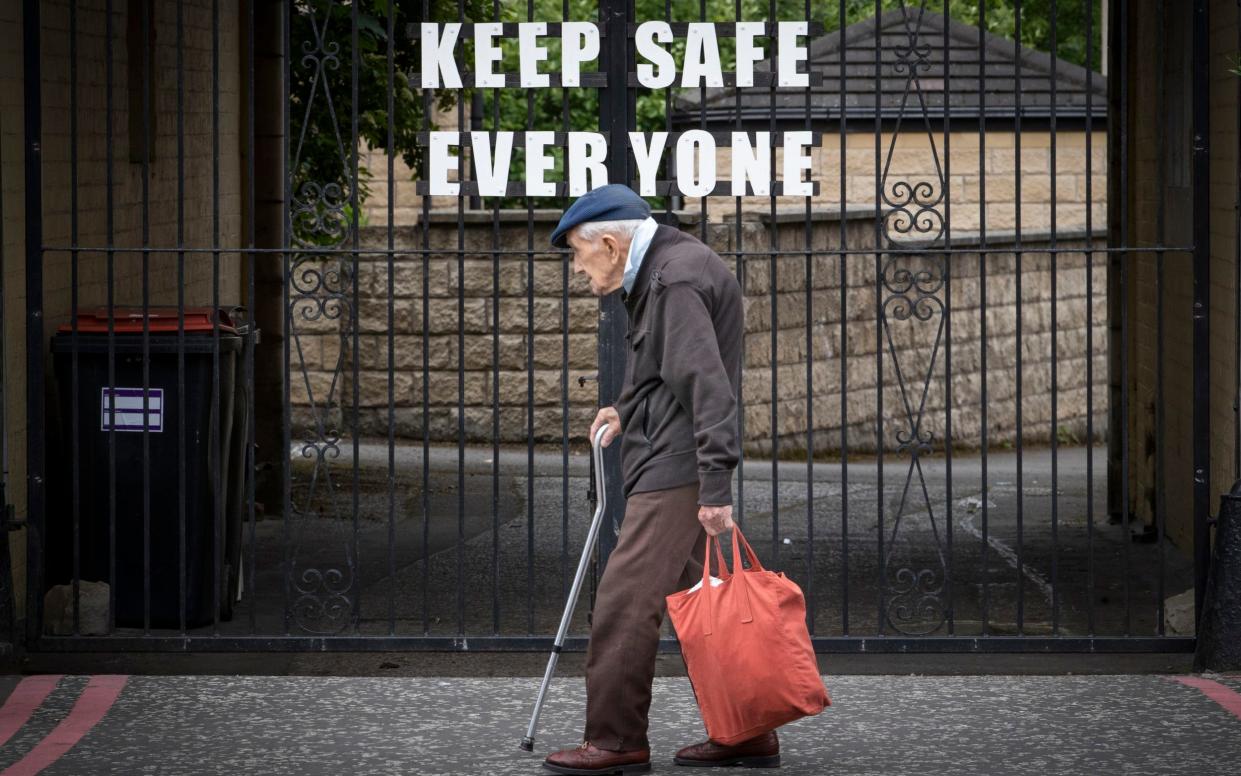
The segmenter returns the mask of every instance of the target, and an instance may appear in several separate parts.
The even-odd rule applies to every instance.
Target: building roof
[[[962,120],[1030,118],[1044,120],[1051,116],[1054,90],[1055,117],[1079,124],[1089,111],[1101,130],[1106,122],[1106,77],[1043,52],[1016,46],[1014,42],[928,10],[896,9],[878,16],[878,36],[875,16],[809,42],[808,51],[809,73],[822,73],[822,82],[810,86],[810,116],[816,126],[839,120],[843,111],[846,122],[873,123],[877,113],[882,120],[921,119],[923,103],[929,120],[942,122],[946,105],[949,118]],[[753,87],[739,89],[741,124],[749,129],[766,129],[774,118],[779,127],[805,127],[807,88],[777,87],[772,94],[771,88]],[[737,126],[737,89],[731,86],[705,89],[706,125],[721,130]],[[671,123],[683,129],[700,126],[701,88],[682,89],[675,99]],[[772,70],[771,57],[755,65],[755,70]],[[879,46],[879,78],[876,84],[876,42]],[[980,90],[980,72],[985,82]]]

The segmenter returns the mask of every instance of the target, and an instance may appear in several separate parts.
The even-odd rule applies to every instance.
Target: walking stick
[[[596,543],[606,504],[606,491],[604,485],[604,472],[601,440],[608,427],[606,423],[597,430],[592,443],[592,485],[597,494],[597,503],[593,518],[587,534],[585,544],[569,594],[549,660],[534,707],[526,735],[519,746],[526,751],[533,751],[535,733],[544,700],[557,664],[576,603]]]

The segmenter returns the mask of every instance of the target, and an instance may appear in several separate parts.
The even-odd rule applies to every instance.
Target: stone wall
[[[874,205],[876,198],[876,160],[883,171],[888,204],[903,201],[897,182],[911,186],[926,185],[929,195],[919,190],[920,198],[934,200],[944,194],[940,176],[946,176],[946,205],[937,208],[941,215],[948,210],[954,231],[977,231],[984,221],[988,232],[1017,229],[1043,231],[1050,229],[1054,199],[1056,225],[1060,229],[1085,229],[1089,201],[1093,225],[1105,225],[1107,188],[1105,165],[1107,152],[1106,117],[1095,117],[1094,130],[1089,136],[1081,129],[1062,129],[1053,135],[1045,130],[1023,129],[1020,138],[1009,127],[987,127],[984,139],[977,130],[927,134],[926,129],[880,134],[878,150],[873,132],[849,132],[842,140],[834,130],[826,130],[820,145],[808,150],[811,160],[810,179],[819,183],[819,193],[811,198],[812,208],[839,208],[843,201],[851,206]],[[712,221],[736,210],[736,197],[709,196],[706,208]],[[716,174],[720,180],[731,180],[731,149],[716,149]],[[770,212],[770,197],[742,197],[743,211]],[[807,197],[775,197],[776,209],[803,207]],[[777,178],[783,178],[784,147],[777,147],[772,168]],[[684,197],[683,208],[697,211],[702,207],[700,198]]]
[[[567,389],[571,434],[584,436],[597,405],[595,383],[580,388],[576,378],[596,374],[598,300],[591,296],[584,276],[568,277],[569,305],[562,305],[568,267],[559,254],[543,251],[560,212],[535,211],[531,253],[527,253],[526,212],[503,212],[497,239],[503,254],[492,254],[491,212],[466,214],[465,249],[462,273],[454,253],[457,249],[456,213],[436,212],[427,235],[431,254],[404,253],[422,244],[421,226],[395,229],[396,252],[390,262],[385,254],[362,254],[358,267],[359,321],[356,352],[352,337],[341,337],[341,319],[318,314],[320,304],[310,297],[294,301],[293,381],[292,398],[299,428],[326,416],[333,427],[349,430],[354,406],[354,369],[357,365],[358,432],[363,435],[388,434],[388,369],[393,365],[393,419],[398,437],[421,438],[423,431],[424,351],[426,359],[427,427],[434,440],[455,439],[461,417],[467,439],[478,442],[492,439],[492,407],[497,406],[501,440],[508,442],[525,441],[527,434],[526,406],[533,391],[535,438],[542,442],[561,439],[563,391]],[[386,249],[386,229],[370,228],[362,236],[363,249]],[[458,412],[458,390],[463,391],[464,415]],[[498,294],[493,287],[493,272],[499,275]]]
[[[1096,117],[1089,135],[1080,124],[1062,128],[1053,135],[1045,129],[1025,129],[1019,138],[1009,127],[988,127],[983,140],[978,130],[927,134],[926,129],[880,134],[877,155],[875,134],[868,131],[848,132],[842,140],[835,130],[825,130],[820,145],[811,150],[811,179],[819,183],[819,193],[810,199],[813,209],[874,205],[876,194],[876,156],[887,171],[887,195],[892,202],[900,199],[894,183],[929,184],[932,200],[941,194],[940,174],[946,176],[947,205],[937,209],[948,212],[953,230],[976,231],[984,221],[989,232],[1017,229],[1043,231],[1051,229],[1053,202],[1057,229],[1085,229],[1089,202],[1093,227],[1106,224],[1107,180],[1105,167],[1107,155],[1106,116]],[[393,179],[389,187],[386,153],[362,147],[359,161],[373,173],[372,193],[362,208],[367,224],[387,225],[390,200],[395,225],[416,224],[422,213],[422,197],[416,193],[412,172],[398,157],[393,160]],[[738,199],[727,196],[707,197],[707,217],[714,223],[736,212]],[[770,197],[745,197],[740,200],[743,213],[770,213]],[[731,180],[731,150],[721,147],[716,150],[717,179]],[[441,130],[457,129],[457,110],[437,111],[432,122]],[[776,210],[804,207],[806,197],[775,197]],[[456,197],[434,196],[429,207],[456,209]],[[701,212],[702,199],[686,196],[678,206],[686,211]],[[772,169],[776,178],[782,178],[783,148],[777,147]],[[461,167],[468,178],[469,150],[463,148]],[[465,126],[469,126],[469,104],[464,106]],[[449,172],[449,180],[458,180],[457,172]]]
[[[1048,235],[1024,234],[1019,260],[1012,232],[988,236],[984,285],[978,253],[957,251],[978,247],[977,236],[953,236],[952,254],[883,254],[878,269],[873,252],[816,255],[810,281],[814,290],[807,328],[805,257],[784,256],[775,260],[775,364],[773,372],[771,262],[756,251],[747,258],[746,436],[749,447],[762,454],[794,454],[808,449],[807,428],[812,428],[814,452],[858,451],[893,450],[917,423],[933,450],[942,450],[949,424],[956,449],[981,447],[984,411],[988,446],[1011,447],[1017,440],[1019,382],[1022,443],[1085,441],[1088,401],[1093,409],[1095,437],[1104,438],[1107,428],[1107,378],[1106,273],[1103,253],[1092,257],[1093,308],[1087,309],[1087,261],[1084,253],[1038,251],[1048,245]],[[787,249],[804,245],[803,225],[785,222],[776,230]],[[1086,248],[1089,243],[1083,233],[1060,233],[1058,249]],[[1092,395],[1087,395],[1087,352],[1092,353]],[[1053,419],[1053,337],[1055,357],[1056,406]],[[882,329],[876,326],[878,304],[886,310]],[[986,325],[985,374],[983,368],[983,321]],[[873,220],[866,220],[863,231],[873,236]],[[861,246],[850,239],[850,251]]]
[[[313,295],[295,302],[293,402],[299,430],[325,418],[327,427],[351,434],[356,405],[357,434],[387,436],[390,414],[398,438],[444,441],[490,442],[495,427],[504,443],[560,442],[564,434],[583,442],[598,405],[596,384],[577,382],[596,370],[598,300],[590,295],[584,277],[571,276],[561,254],[543,250],[559,211],[503,212],[496,228],[490,212],[463,212],[459,265],[457,211],[434,211],[426,232],[428,252],[422,261],[422,226],[396,228],[392,261],[383,252],[362,254],[357,269],[359,324],[357,339],[340,333],[349,308],[325,315]],[[882,400],[883,445],[895,450],[898,432],[908,426],[901,385],[916,410],[928,368],[932,375],[921,429],[941,444],[947,420],[948,342],[951,346],[951,433],[960,447],[980,444],[982,399],[982,317],[978,254],[882,255],[887,324],[876,342],[875,211],[856,207],[846,212],[818,210],[809,222],[812,251],[810,328],[807,332],[806,263],[805,250],[807,225],[803,210],[703,225],[696,213],[677,211],[683,227],[713,246],[736,272],[736,254],[742,255],[747,331],[743,391],[747,450],[785,454],[807,449],[807,425],[813,426],[815,453],[840,449],[842,424],[851,451],[876,450],[876,420]],[[1093,326],[1095,434],[1107,432],[1105,277],[1100,256],[1094,257],[1094,308],[1087,315],[1085,258],[1082,253],[1060,252],[1055,257],[1058,407],[1052,421],[1052,257],[1044,251],[1047,235],[1024,234],[1020,277],[1013,252],[986,253],[987,419],[989,445],[1011,445],[1016,436],[1017,353],[1021,352],[1023,438],[1028,442],[1085,437],[1087,325]],[[949,268],[948,284],[922,279],[923,298],[910,318],[900,308],[901,268],[938,278]],[[363,251],[387,248],[387,230],[372,227],[363,235]],[[1083,233],[1063,233],[1058,244],[1061,249],[1087,246]],[[1013,246],[1012,234],[989,237],[988,251]],[[953,251],[977,246],[977,237],[953,235]],[[1016,334],[1018,276],[1021,296],[1021,335]],[[945,305],[952,313],[940,331]]]

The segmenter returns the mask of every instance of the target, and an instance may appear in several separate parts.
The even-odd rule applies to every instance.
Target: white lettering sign
[[[707,196],[717,184],[717,146],[710,132],[689,129],[676,142],[675,167],[677,192],[687,196]],[[770,132],[756,132],[753,145],[746,132],[732,132],[729,163],[732,196],[746,196],[746,182],[752,186],[754,196],[769,196],[772,166],[772,149]],[[470,132],[478,190],[480,196],[504,196],[507,192],[514,142],[514,132]],[[579,196],[608,182],[606,159],[608,151],[605,135],[594,132],[569,132],[568,143],[569,196]],[[556,196],[556,183],[546,178],[555,165],[549,149],[555,142],[554,131],[525,132],[526,144],[525,192],[527,196]],[[460,144],[460,133],[453,131],[430,132],[430,195],[459,195],[460,181],[448,179],[450,172],[459,172],[459,158],[454,151]],[[813,143],[813,133],[803,130],[783,133],[783,195],[812,196],[814,182],[802,180],[803,171],[811,169],[812,161],[808,149]],[[668,147],[669,132],[663,131],[648,133],[630,132],[629,143],[637,166],[638,194],[655,197],[660,164]]]
[[[712,195],[719,182],[718,163],[725,165],[731,196],[771,196],[777,148],[782,146],[781,191],[784,196],[813,196],[815,183],[805,174],[812,169],[813,131],[787,131],[775,137],[768,131],[732,132],[730,143],[719,156],[712,133],[694,128],[677,135],[671,164],[663,165],[671,137],[669,131],[628,132],[628,150],[636,163],[637,192],[645,197],[673,193],[694,197]],[[705,21],[686,24],[681,67],[674,56],[675,35],[669,22],[656,20],[639,23],[633,38],[637,56],[635,75],[639,85],[645,89],[723,87],[726,82],[719,41],[721,27]],[[575,198],[608,182],[608,136],[599,132],[566,132],[564,184],[548,179],[555,167],[556,132],[529,128],[525,133],[524,195],[549,198],[566,192]],[[539,71],[549,58],[547,22],[518,22],[515,42],[500,22],[474,23],[465,34],[474,38],[471,83],[481,89],[505,88],[507,73],[496,71],[505,61],[503,45],[516,45],[519,84],[524,88],[546,88],[552,85],[551,73]],[[781,88],[810,86],[806,21],[767,22],[735,22],[735,88],[754,87],[756,67],[768,57],[757,39],[775,35],[775,57],[765,65]],[[462,36],[462,23],[422,23],[418,29],[422,70],[414,86],[429,89],[463,89],[463,79],[455,59]],[[505,131],[471,131],[469,135],[473,194],[490,197],[507,196],[516,135]],[[432,195],[460,196],[463,188],[459,130],[428,132],[427,191]],[[601,35],[598,23],[568,20],[560,25],[560,85],[572,88],[582,84],[582,67],[601,56]],[[673,179],[661,190],[660,170]]]

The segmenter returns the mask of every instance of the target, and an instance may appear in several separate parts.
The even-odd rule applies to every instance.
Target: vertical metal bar
[[[1015,25],[1013,52],[1015,71],[1014,93],[1015,105],[1014,133],[1015,155],[1014,181],[1015,193],[1015,291],[1016,307],[1015,336],[1016,376],[1016,481],[1017,493],[1016,514],[1017,536],[1017,566],[1016,570],[1017,590],[1017,603],[1016,624],[1019,637],[1024,631],[1024,517],[1023,450],[1022,353],[1023,349],[1022,318],[1022,222],[1021,218],[1022,188],[1021,130],[1022,112],[1021,0],[1014,0]],[[1054,69],[1055,52],[1053,46],[1052,60]],[[1052,392],[1054,398],[1055,384],[1053,379]],[[1054,90],[1054,74],[1051,81]]]
[[[355,579],[359,568],[358,562],[360,494],[359,427],[358,419],[360,399],[359,310],[361,294],[358,281],[360,264],[359,244],[360,206],[361,199],[358,193],[359,167],[359,132],[358,128],[359,100],[359,74],[360,68],[358,16],[360,3],[350,3],[351,50],[351,93],[350,112],[351,134],[351,164],[350,173],[352,177],[350,193],[352,227],[351,232],[354,252],[350,258],[354,265],[353,298],[350,314],[353,339],[352,356],[353,383],[352,430],[352,559]],[[353,588],[352,607],[352,630],[359,634],[361,586],[355,584]],[[254,275],[252,259],[250,275],[252,282]],[[253,159],[253,152],[248,156]]]
[[[633,19],[634,5],[626,0],[599,0],[600,18],[606,32],[601,45],[601,69],[605,73],[607,86],[599,100],[599,129],[608,139],[607,171],[609,181],[630,181],[632,177],[627,133],[635,121],[628,95],[627,77],[631,55],[628,45],[627,24]],[[610,406],[619,393],[624,378],[627,313],[617,293],[601,298],[599,332],[599,406]],[[616,542],[616,534],[623,519],[625,501],[622,491],[619,445],[612,444],[602,450],[605,470],[606,502],[605,525],[611,528],[600,533],[601,570]]]
[[[1119,259],[1121,351],[1120,355],[1121,389],[1121,502],[1123,573],[1124,635],[1129,637],[1131,630],[1130,575],[1130,514],[1129,467],[1130,455],[1128,370],[1129,366],[1128,283],[1129,213],[1128,205],[1129,189],[1129,124],[1131,120],[1128,97],[1128,41],[1131,30],[1128,21],[1128,4],[1126,0],[1119,0],[1120,28],[1121,118],[1119,125],[1121,166],[1120,171],[1120,221],[1121,251],[1118,255]]]
[[[1086,254],[1086,390],[1087,458],[1086,462],[1087,484],[1086,522],[1087,530],[1087,581],[1086,600],[1087,634],[1093,636],[1095,632],[1094,619],[1094,562],[1093,558],[1094,528],[1094,354],[1093,348],[1094,314],[1093,273],[1094,242],[1093,225],[1093,63],[1094,19],[1093,0],[1083,0],[1086,19],[1085,33],[1086,41],[1086,97],[1085,146],[1087,159],[1085,184],[1087,249]]]
[[[1156,122],[1156,244],[1159,248],[1156,253],[1156,354],[1155,447],[1155,525],[1158,560],[1158,575],[1156,593],[1156,633],[1161,636],[1165,635],[1165,582],[1166,562],[1164,549],[1166,509],[1165,472],[1165,422],[1164,343],[1165,329],[1164,306],[1164,252],[1162,248],[1166,243],[1165,199],[1166,185],[1166,143],[1165,120],[1167,113],[1165,63],[1166,36],[1160,35],[1155,54],[1156,98],[1159,118]],[[1163,0],[1156,0],[1156,16],[1161,25],[1166,23],[1166,8]]]
[[[536,339],[534,320],[535,266],[533,247],[533,198],[527,195],[527,276],[529,281],[527,285],[527,385],[526,412],[527,470],[526,474],[527,490],[527,615],[529,632],[534,633],[534,570],[535,536],[534,469],[534,370]],[[534,129],[534,115],[533,90],[527,90],[526,95],[527,114],[526,127],[528,131]],[[534,21],[534,0],[527,0],[527,21]]]
[[[429,440],[429,289],[430,256],[429,239],[429,228],[431,196],[428,192],[421,197],[422,211],[422,294],[422,345],[421,349],[422,365],[422,452],[421,457],[422,471],[421,494],[422,531],[421,544],[422,554],[421,569],[423,635],[429,635],[430,629],[429,600]],[[422,88],[423,132],[428,132],[432,129],[431,118],[432,108],[430,90]],[[424,20],[430,20],[429,0],[422,0],[420,17]],[[424,169],[429,169],[430,158],[428,149],[424,149]]]
[[[1164,557],[1164,518],[1167,513],[1168,498],[1164,486],[1164,292],[1164,268],[1165,222],[1164,199],[1168,184],[1164,158],[1166,141],[1164,123],[1168,113],[1167,86],[1164,71],[1164,48],[1168,46],[1163,36],[1159,36],[1155,51],[1155,100],[1159,106],[1158,119],[1155,125],[1155,190],[1158,199],[1155,203],[1155,327],[1155,536],[1159,558],[1159,577],[1155,591],[1155,632],[1164,637],[1164,573],[1167,568]],[[1156,0],[1154,12],[1162,26],[1168,18],[1163,0]]]
[[[746,436],[745,431],[745,402],[744,391],[747,347],[746,343],[748,326],[743,323],[741,338],[741,356],[739,369],[741,392],[738,403],[738,447],[737,482],[738,495],[733,516],[737,526],[744,529],[745,506],[745,478],[744,473]],[[742,198],[737,196],[734,205],[735,209],[734,228],[735,267],[742,299],[746,299],[746,254],[743,248],[742,209]],[[735,131],[744,131],[741,116],[741,89],[733,89]],[[671,88],[665,90],[665,106],[666,128],[671,133]],[[734,21],[743,21],[743,16],[741,0],[734,0]],[[671,18],[671,0],[665,0],[666,18]],[[670,157],[667,163],[669,170],[666,179],[673,180]],[[670,191],[666,201],[669,212],[671,208],[672,195]],[[769,146],[762,152],[770,155],[773,149]]]
[[[394,162],[395,154],[394,121],[396,83],[394,58],[395,44],[395,0],[388,0],[386,7],[387,25],[385,48],[388,86],[386,120],[387,129],[386,146],[387,178],[387,251],[386,260],[387,276],[388,368],[387,383],[388,431],[388,576],[391,581],[388,600],[388,631],[390,635],[396,635],[396,592],[397,588],[395,494],[395,359],[395,310],[395,285],[394,226],[395,204]]]
[[[875,229],[875,348],[876,404],[875,430],[877,487],[876,492],[877,527],[876,532],[878,556],[877,574],[878,634],[885,634],[887,581],[884,574],[885,562],[884,531],[884,503],[883,374],[882,343],[883,317],[882,269],[884,236],[883,231],[883,181],[881,172],[882,114],[883,88],[881,78],[882,69],[881,0],[875,0],[875,22],[874,125]]]
[[[988,531],[988,463],[987,340],[986,211],[986,136],[985,131],[986,97],[985,86],[986,52],[984,40],[986,24],[986,0],[979,0],[979,70],[978,74],[979,124],[979,209],[980,215],[978,264],[979,268],[980,352],[980,392],[981,498],[982,524],[981,550],[982,602],[981,631],[983,636],[989,635],[989,580],[987,571],[989,542]]]
[[[1210,513],[1210,374],[1209,285],[1210,281],[1209,100],[1209,22],[1207,0],[1195,0],[1193,36],[1193,177],[1194,281],[1193,345],[1194,375],[1194,495],[1195,623],[1200,625],[1202,604],[1210,555],[1210,536],[1208,520]]]
[[[700,240],[705,243],[708,241],[707,232],[707,218],[709,193],[700,198],[700,217],[699,221],[700,231]],[[700,129],[706,131],[707,127],[706,118],[706,87],[705,79],[699,83],[699,113]],[[706,0],[699,0],[699,10],[700,22],[706,22]],[[672,88],[668,86],[665,90],[666,99]],[[669,176],[670,181],[673,176]]]
[[[846,213],[848,200],[847,185],[847,96],[846,77],[848,44],[843,32],[847,22],[845,0],[840,0],[838,7],[839,64],[838,81],[838,126],[840,199],[838,273],[839,277],[840,379],[841,517],[841,609],[842,635],[849,635],[849,576],[848,497],[848,352],[847,323],[848,318],[847,293],[848,282],[846,254],[847,248],[847,222]]]
[[[1051,475],[1052,479],[1051,518],[1052,550],[1051,554],[1052,624],[1052,635],[1059,635],[1059,605],[1060,601],[1059,572],[1058,452],[1058,400],[1059,396],[1058,375],[1058,300],[1057,281],[1058,277],[1057,226],[1057,68],[1058,57],[1057,0],[1051,0],[1050,34],[1051,38],[1050,82],[1051,86],[1050,99],[1050,220],[1051,363],[1050,367],[1051,387]]]
[[[742,388],[738,403],[738,448],[737,481],[738,495],[733,516],[737,526],[744,529],[745,506],[745,408],[744,391],[747,347],[746,343],[748,326],[743,324],[741,338],[740,380],[739,384]],[[734,237],[735,257],[735,267],[742,299],[746,299],[746,254],[743,249],[742,204],[740,196],[735,199]],[[741,115],[741,89],[733,89],[735,131],[743,131]],[[665,106],[666,128],[671,135],[671,88],[665,90]],[[743,21],[741,0],[734,0],[734,21]],[[665,17],[671,19],[671,0],[665,0]],[[671,158],[669,156],[667,180],[674,180],[671,171]],[[671,190],[666,200],[667,210],[671,210],[672,195]],[[763,152],[770,155],[773,149],[769,146]]]
[[[459,635],[465,634],[465,574],[464,570],[465,538],[465,422],[464,393],[464,302],[465,298],[464,279],[465,270],[464,255],[464,198],[459,195],[457,199],[457,235],[458,259],[457,263],[458,295],[458,429],[457,548],[457,592],[456,596],[458,628]],[[457,127],[465,127],[463,100],[458,95],[457,104]],[[458,0],[458,21],[464,22],[464,0]],[[454,47],[454,56],[460,66],[460,56]],[[463,173],[468,169],[463,163],[460,167]],[[459,151],[464,158],[465,153],[463,149]]]
[[[675,144],[663,158],[663,179],[671,182],[666,196],[663,197],[664,201],[666,223],[670,224],[674,223],[672,215],[673,200],[680,196],[676,191],[676,154]],[[673,114],[672,86],[662,89],[664,101],[665,130],[672,136],[673,127],[671,118]],[[663,18],[673,21],[672,0],[664,0]],[[705,90],[700,89],[700,101]],[[735,99],[739,100],[739,94],[734,94]]]
[[[178,602],[181,629],[184,634],[187,629],[186,611],[188,594],[186,537],[187,521],[186,477],[185,348],[185,255],[183,249],[185,245],[184,126],[184,53],[183,0],[177,0],[176,16],[177,132],[177,263],[178,330],[177,337],[178,435],[178,464],[179,558],[178,567],[180,571]],[[218,598],[220,587],[217,580],[213,595],[214,611],[219,612]]]
[[[220,156],[219,107],[219,1],[213,0],[212,5],[212,214],[212,310],[218,310],[220,306],[220,208],[219,161]],[[222,472],[223,450],[223,435],[218,425],[209,431],[209,454],[215,462],[212,486],[215,499],[213,513],[213,563],[219,565],[221,554],[219,535],[223,530],[228,477]],[[221,411],[220,329],[218,321],[212,326],[212,416],[223,422]],[[257,597],[253,588],[250,592],[250,615],[251,633],[255,631]],[[219,606],[216,604],[211,635],[219,635]],[[245,579],[253,587],[253,573]],[[213,604],[218,598],[218,591],[213,597]],[[288,612],[287,598],[284,612]],[[234,371],[237,365],[234,357]]]
[[[1234,433],[1233,448],[1234,454],[1233,477],[1234,481],[1241,479],[1241,131],[1238,131],[1236,143],[1233,149],[1234,157],[1234,217],[1233,221],[1234,237],[1234,331]],[[1241,4],[1237,4],[1234,20],[1237,37],[1236,49],[1241,52]],[[1241,105],[1241,78],[1235,79],[1237,85],[1235,97],[1236,104]]]
[[[106,81],[105,140],[106,238],[107,250],[106,293],[107,315],[107,356],[109,396],[115,396],[116,381],[115,304],[115,199],[113,172],[113,23],[112,0],[106,0],[105,41]],[[116,625],[117,564],[116,559],[116,424],[110,421],[108,433],[108,453],[109,573],[109,633],[114,632]]]
[[[773,566],[779,567],[779,467],[778,384],[778,269],[776,252],[779,248],[780,223],[777,218],[775,187],[772,187],[770,197],[770,229],[769,240],[770,250],[769,288],[771,300],[770,327],[771,424],[771,470],[772,474],[771,495],[771,527],[772,545],[771,554]],[[776,137],[775,104],[776,79],[774,75],[769,84],[769,130],[773,142]],[[779,62],[779,36],[772,40],[772,63]],[[770,0],[769,18],[775,25],[778,18],[775,0]],[[705,88],[701,105],[705,106]]]
[[[493,631],[498,634],[500,627],[500,610],[499,578],[500,574],[499,470],[499,449],[500,431],[499,408],[500,401],[499,352],[500,308],[500,230],[499,225],[501,196],[493,199],[492,230],[492,269],[493,296],[492,315],[492,529],[493,533],[492,554],[492,591]],[[495,131],[500,131],[500,99],[498,93],[492,91],[493,117],[492,126]],[[497,21],[501,18],[499,0],[493,0],[493,16]],[[528,281],[533,285],[534,279],[529,277]]]
[[[952,432],[952,303],[951,299],[953,256],[951,249],[951,174],[951,154],[950,147],[951,133],[950,114],[951,98],[950,45],[949,24],[945,23],[943,29],[943,71],[944,95],[943,99],[944,171],[944,286],[945,300],[944,309],[945,343],[945,484],[946,497],[945,508],[945,538],[946,553],[945,590],[947,601],[947,635],[955,635],[955,615],[952,580],[953,558],[953,521],[952,466],[953,437]],[[949,0],[944,0],[943,17],[949,19]]]
[[[150,289],[149,274],[150,254],[144,249],[141,255],[142,267],[141,271],[143,324],[142,328],[143,420],[142,430],[143,520],[143,567],[144,633],[149,635],[151,626],[151,572],[150,493],[152,482],[150,474],[150,439],[149,422],[150,364],[150,330],[149,323]],[[143,78],[142,89],[143,135],[141,201],[141,245],[145,249],[150,245],[150,199],[149,194],[151,143],[151,17],[153,13],[153,0],[142,0],[142,26]]]
[[[814,380],[813,367],[815,360],[813,329],[813,298],[814,294],[813,277],[812,224],[811,217],[813,195],[806,195],[804,202],[805,208],[805,248],[806,360],[807,454],[806,483],[807,547],[806,598],[809,634],[815,635],[814,555],[814,465],[815,458],[813,401],[814,397]],[[809,133],[812,129],[811,102],[812,88],[808,82],[804,92],[805,108],[805,128]],[[810,0],[805,0],[804,12],[806,20],[811,18]]]
[[[290,280],[292,268],[292,254],[286,252],[281,256],[282,268],[281,294],[283,307],[282,368],[283,419],[282,424],[282,494],[282,571],[284,595],[284,626],[286,635],[290,634],[291,572],[290,550],[292,533],[291,524],[294,519],[292,508],[291,483],[292,428],[291,387],[293,374],[290,368],[292,342],[296,336],[290,298]],[[291,113],[286,109],[282,146],[284,164],[284,218],[285,248],[292,248],[295,240],[292,219],[292,180],[294,173],[290,164]],[[284,25],[284,81],[290,90],[293,83],[292,66],[291,30],[297,9],[293,0],[285,0]],[[251,589],[250,622],[251,635],[256,632],[255,607],[256,597]],[[254,557],[257,547],[251,522],[250,555]],[[250,584],[253,588],[253,576],[249,576]]]
[[[77,90],[77,0],[71,0],[69,9],[70,113],[71,285],[71,307],[70,314],[71,336],[71,409],[73,560],[73,636],[80,636],[81,516],[80,471],[81,467],[80,432],[78,309],[79,303],[79,249],[78,152]],[[4,441],[5,465],[5,483],[7,486],[7,437]],[[0,301],[4,292],[0,289]]]
[[[45,460],[43,305],[43,277],[42,166],[41,42],[40,3],[36,0],[23,0],[24,148],[24,182],[26,275],[27,425],[27,485],[28,491],[26,633],[27,643],[33,643],[39,639],[43,613],[44,554],[46,494],[44,486]]]
[[[247,266],[247,299],[249,303],[248,322],[253,327],[253,311],[255,296],[255,264],[259,254],[253,252],[255,245],[255,131],[255,67],[254,0],[249,0],[247,20],[249,30],[247,37],[247,76],[248,84],[246,114],[247,181],[246,204],[250,216],[247,220],[247,245],[250,250]],[[247,403],[245,422],[246,441],[244,454],[244,476],[242,486],[246,488],[247,516],[251,530],[251,546],[255,546],[255,475],[254,401],[250,399]],[[249,396],[254,397],[254,336],[247,336],[243,341],[245,364],[243,389]],[[255,565],[256,553],[252,553],[249,580],[256,580]]]

